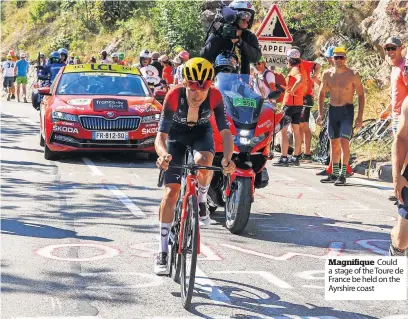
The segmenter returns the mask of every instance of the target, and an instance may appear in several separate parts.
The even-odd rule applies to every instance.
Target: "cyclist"
[[[319,95],[319,115],[317,121],[318,125],[322,125],[323,109],[326,91],[330,93],[330,103],[328,117],[328,129],[329,137],[331,142],[332,174],[326,178],[321,180],[322,183],[333,183],[337,186],[342,186],[346,185],[346,176],[347,164],[350,156],[349,141],[352,135],[354,116],[354,107],[353,103],[354,93],[358,94],[359,106],[358,115],[356,121],[356,128],[362,127],[362,122],[365,100],[364,89],[359,74],[346,66],[347,55],[344,47],[337,47],[333,50],[334,54],[335,67],[325,71],[324,73]],[[340,158],[342,165],[340,170]]]
[[[7,61],[3,62],[2,66],[2,70],[4,81],[4,86],[8,89],[7,93],[8,93],[7,97],[7,101],[10,101],[12,93],[12,89],[14,85],[13,79],[14,81],[15,72],[14,67],[15,69],[15,62],[12,61],[12,56],[9,54],[7,57]]]
[[[404,100],[401,107],[400,121],[392,151],[392,161],[393,177],[395,194],[398,200],[398,220],[391,232],[391,242],[389,252],[391,256],[405,256],[406,250],[408,247],[408,95]]]
[[[26,59],[26,54],[22,52],[20,54],[20,60],[17,61],[15,65],[15,71],[17,78],[16,77],[17,89],[17,101],[20,102],[20,85],[22,86],[23,98],[24,103],[27,103],[26,93],[27,89],[26,88],[28,81],[29,62]]]
[[[167,270],[168,239],[170,228],[174,215],[174,210],[179,194],[182,170],[169,167],[169,163],[182,164],[187,146],[191,146],[194,152],[195,162],[201,165],[211,165],[214,157],[214,143],[210,119],[213,112],[219,130],[223,138],[224,156],[222,163],[226,174],[234,173],[235,165],[231,159],[233,152],[233,139],[229,128],[221,93],[215,88],[211,86],[214,74],[214,70],[210,62],[202,58],[194,58],[186,62],[183,72],[183,85],[174,87],[166,96],[159,125],[159,131],[156,137],[155,146],[158,155],[157,166],[165,170],[164,182],[165,186],[164,196],[160,206],[160,229],[161,237],[157,259],[154,269],[155,274],[165,274]],[[198,195],[200,222],[202,226],[209,224],[210,220],[207,205],[207,194],[212,175],[208,170],[198,172]]]
[[[68,51],[64,48],[60,48],[58,51],[58,52],[60,56],[60,62],[65,64],[65,66],[68,62]]]

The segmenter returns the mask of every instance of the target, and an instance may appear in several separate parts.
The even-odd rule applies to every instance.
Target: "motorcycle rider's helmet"
[[[61,56],[65,56],[65,60],[63,61],[67,61],[68,59],[68,51],[64,48],[60,48],[58,51],[59,55]]]
[[[233,0],[229,5],[230,8],[236,11],[238,11],[238,18],[243,19],[249,19],[248,29],[251,29],[252,26],[254,21],[255,12],[255,8],[251,2],[246,0]],[[250,17],[248,14],[246,13],[250,13]]]
[[[213,80],[214,76],[214,69],[211,63],[207,60],[203,58],[197,57],[189,60],[184,64],[183,71],[183,76],[184,80],[189,81],[194,81],[203,82],[209,80]]]
[[[49,60],[51,64],[55,63],[59,63],[60,61],[60,53],[59,55],[58,51],[55,51],[50,54]]]
[[[215,74],[217,74],[221,72],[226,73],[238,73],[239,67],[238,61],[238,57],[234,54],[232,53],[224,52],[220,54],[219,54],[216,59],[214,65]]]
[[[188,51],[184,50],[182,51],[178,54],[178,55],[184,63],[185,62],[188,60],[189,60],[190,55]]]
[[[140,65],[143,65],[142,62],[147,59],[149,59],[148,65],[149,63],[150,65],[151,55],[151,54],[149,50],[145,49],[141,51],[139,55],[139,61]]]

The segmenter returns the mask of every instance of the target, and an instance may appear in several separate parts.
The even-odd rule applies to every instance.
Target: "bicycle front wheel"
[[[183,307],[187,310],[191,303],[192,295],[194,287],[197,261],[197,255],[199,230],[198,209],[197,196],[190,196],[188,200],[188,216],[184,223],[182,243],[183,243],[181,259],[181,273],[180,277],[181,285],[181,295]]]

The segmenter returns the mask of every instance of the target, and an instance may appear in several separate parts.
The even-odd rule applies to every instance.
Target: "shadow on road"
[[[215,278],[209,278],[215,281],[222,283],[221,285],[223,293],[231,300],[231,304],[221,303],[214,304],[210,299],[207,291],[199,289],[195,290],[193,296],[193,303],[191,307],[191,313],[202,318],[213,318],[200,311],[200,307],[209,306],[213,308],[219,308],[220,313],[224,313],[228,314],[233,312],[233,318],[249,318],[253,319],[260,318],[266,318],[280,316],[279,318],[292,318],[292,316],[298,316],[303,318],[308,317],[339,319],[363,319],[374,319],[375,317],[363,315],[360,313],[335,310],[331,307],[320,307],[309,304],[307,298],[293,293],[293,297],[299,299],[300,297],[305,304],[300,304],[281,300],[279,296],[271,291],[251,285],[223,279]],[[210,301],[207,303],[194,303],[194,297],[201,297]]]

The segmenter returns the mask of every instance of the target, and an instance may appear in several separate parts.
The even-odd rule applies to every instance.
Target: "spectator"
[[[173,64],[173,75],[175,78],[177,70],[177,69],[180,64],[181,66],[182,61],[181,60],[177,55],[173,60],[172,62]]]
[[[276,83],[274,74],[270,71],[268,70],[266,66],[264,57],[260,57],[262,58],[256,63],[255,64],[256,71],[254,74],[254,78],[256,85],[254,86],[255,92],[263,97],[263,98],[267,99],[270,92],[276,90]]]
[[[22,85],[23,97],[24,104],[25,103],[27,103],[26,93],[26,88],[28,81],[28,76],[29,64],[27,60],[26,62],[26,54],[22,52],[20,55],[20,60],[16,62],[15,67],[15,73],[17,77],[16,79],[17,87],[17,101],[20,102],[20,84]]]
[[[110,64],[110,62],[108,58],[107,57],[107,52],[106,50],[102,50],[100,53],[100,59],[101,57],[100,63],[103,64]]]
[[[172,84],[174,80],[173,73],[173,69],[170,63],[169,59],[167,55],[161,55],[158,60],[161,64],[162,68],[162,74],[161,78],[165,80],[167,84]]]
[[[174,84],[182,84],[183,80],[183,71],[184,63],[188,61],[190,56],[188,52],[184,50],[177,54],[181,61],[181,64],[177,67],[176,72],[176,74],[174,78]]]
[[[9,54],[7,57],[7,61],[3,62],[2,67],[2,71],[4,80],[3,85],[4,86],[8,89],[7,94],[8,92],[7,101],[10,101],[12,93],[12,89],[14,85],[15,69],[15,63],[12,59],[12,56]]]
[[[95,56],[92,56],[89,61],[89,63],[96,63],[96,59]]]
[[[157,52],[153,52],[151,56],[151,65],[153,66],[157,69],[159,73],[159,77],[162,78],[163,67],[159,60],[160,54]]]

